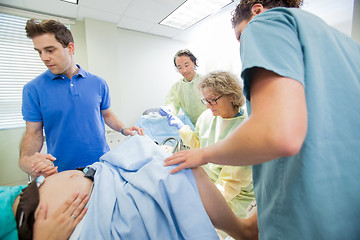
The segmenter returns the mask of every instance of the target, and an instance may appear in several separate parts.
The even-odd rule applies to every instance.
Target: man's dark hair
[[[196,65],[194,66],[198,66],[197,63],[197,58],[189,51],[191,50],[185,49],[181,50],[179,50],[175,55],[173,61],[174,59],[174,63],[175,67],[177,67],[176,62],[176,58],[181,56],[185,56],[184,55],[189,57],[191,61]]]
[[[40,22],[37,22],[33,19],[27,21],[25,29],[26,31],[27,37],[32,39],[37,36],[48,33],[54,34],[54,35],[56,39],[63,47],[67,47],[70,42],[74,43],[74,40],[71,31],[64,25],[58,21],[54,20],[44,20]]]

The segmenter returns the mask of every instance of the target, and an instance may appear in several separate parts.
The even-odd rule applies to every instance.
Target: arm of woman
[[[47,217],[47,205],[44,203],[40,203],[40,207],[36,215],[35,222],[33,228],[33,240],[42,240],[55,239],[57,240],[68,239],[77,225],[83,218],[87,210],[85,207],[89,199],[86,193],[78,194],[80,193],[74,193],[68,200],[62,204],[59,208],[51,217]]]
[[[230,201],[234,198],[239,195],[244,188],[248,188],[252,183],[252,166],[223,166],[215,183],[215,184],[224,197],[226,201]]]
[[[251,217],[247,219],[241,219],[237,217],[226,202],[223,196],[210,179],[202,167],[198,167],[192,169],[193,174],[197,185],[202,202],[207,213],[209,217],[215,228],[224,231],[235,239],[241,239],[245,240],[258,239],[257,214],[255,214]]]
[[[199,139],[194,131],[191,130],[190,126],[186,125],[183,126],[183,127],[179,129],[179,135],[184,145],[188,146],[192,149],[196,148],[200,148],[200,143]]]

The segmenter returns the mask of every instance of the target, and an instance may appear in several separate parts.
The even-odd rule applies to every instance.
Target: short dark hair
[[[27,37],[32,39],[37,36],[48,33],[54,34],[54,35],[56,39],[63,47],[67,47],[70,42],[74,43],[73,35],[72,34],[70,30],[63,24],[58,21],[54,20],[44,20],[40,22],[37,22],[33,19],[27,21],[25,29],[26,31]]]
[[[176,58],[181,56],[185,56],[184,55],[189,57],[191,61],[195,64],[196,68],[198,66],[197,63],[197,58],[192,54],[190,50],[186,49],[182,49],[184,50],[179,50],[175,55],[173,60],[174,62],[175,67],[177,67],[176,62]]]
[[[269,9],[277,7],[289,7],[298,8],[302,5],[303,1],[304,0],[241,0],[241,1],[233,12],[231,21],[232,23],[232,27],[235,28],[238,24],[244,20],[249,20],[251,17],[251,8],[256,4],[260,4],[264,6],[262,7]]]

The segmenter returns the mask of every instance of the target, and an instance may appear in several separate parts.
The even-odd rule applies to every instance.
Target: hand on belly
[[[84,177],[84,173],[80,171],[76,170],[69,170],[71,171],[66,171],[47,177],[44,182],[39,188],[40,198],[40,202],[46,203],[48,207],[47,216],[50,217],[60,206],[63,203],[73,194],[77,192],[80,193],[85,193],[89,194],[91,188],[92,182],[90,179]]]

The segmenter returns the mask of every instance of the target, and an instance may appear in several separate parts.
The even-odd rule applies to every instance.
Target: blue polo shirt
[[[308,119],[308,128],[306,137],[300,152],[294,156],[276,159],[253,167],[254,188],[258,207],[258,222],[260,239],[360,239],[360,186],[359,182],[360,166],[360,45],[352,39],[329,26],[319,18],[300,9],[275,8],[266,11],[253,18],[245,28],[241,37],[242,78],[244,79],[244,89],[247,99],[251,101],[250,89],[251,77],[249,70],[255,67],[261,67],[301,83],[305,90]],[[275,112],[273,117],[277,117]]]
[[[106,82],[101,78],[86,71],[79,66],[79,70],[77,74],[70,79],[64,75],[55,75],[49,69],[25,85],[23,89],[22,112],[24,121],[35,122],[43,121],[48,153],[52,154],[57,159],[54,163],[60,171],[68,170],[89,165],[98,160],[103,154],[109,150],[105,137],[105,126],[101,111],[110,108],[110,101],[109,90]]]

